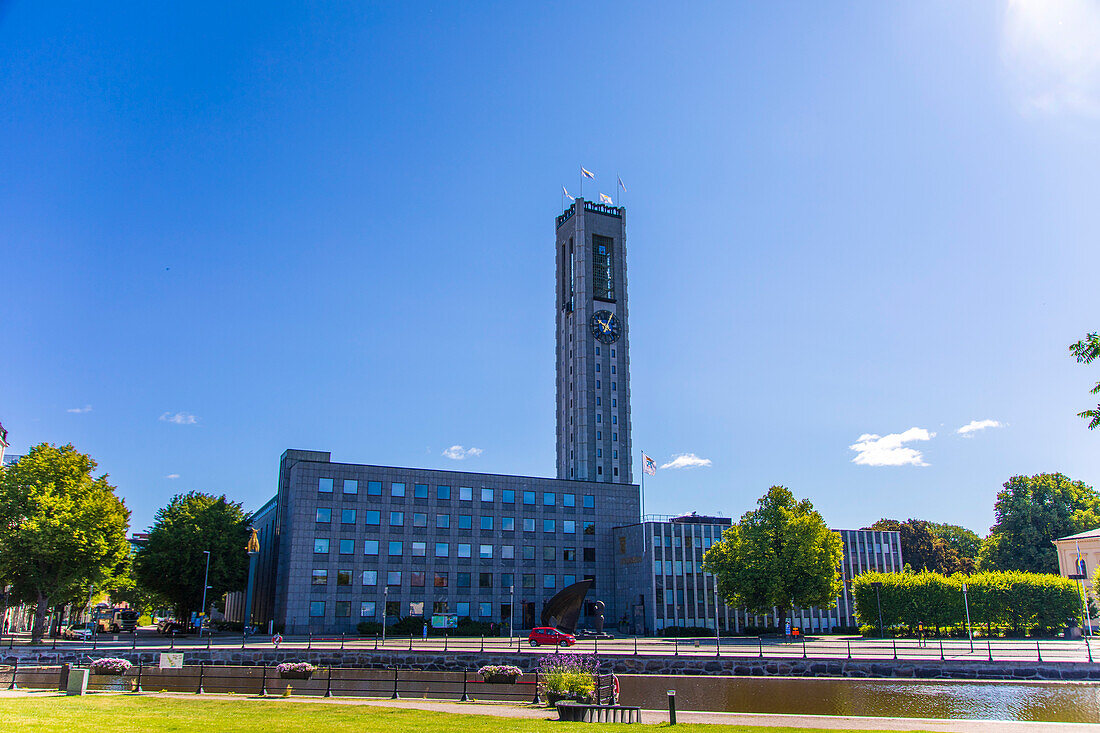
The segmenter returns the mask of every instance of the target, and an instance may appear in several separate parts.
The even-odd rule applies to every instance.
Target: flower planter
[[[483,678],[484,683],[497,684],[515,684],[517,677],[510,675],[488,675]]]
[[[98,685],[105,691],[117,691],[128,692],[132,691],[132,681],[127,677],[123,675],[107,674],[93,674],[91,682]]]
[[[313,672],[311,671],[287,671],[285,672],[280,672],[280,677],[284,679],[300,679],[307,680],[311,679]]]
[[[592,704],[593,699],[586,695],[579,695],[575,693],[567,693],[550,691],[548,690],[545,694],[549,705],[554,706],[559,702],[575,702],[585,704]]]

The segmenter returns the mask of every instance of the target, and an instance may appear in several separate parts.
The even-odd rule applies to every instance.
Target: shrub
[[[114,675],[123,675],[129,670],[132,665],[128,660],[117,658],[102,658],[93,661],[89,667],[91,674]]]
[[[368,636],[381,635],[382,629],[382,624],[379,622],[362,621],[357,624],[357,633],[362,636]]]
[[[714,630],[705,627],[693,626],[667,626],[659,632],[660,636],[668,638],[683,637],[714,636]]]
[[[289,674],[311,674],[316,671],[316,667],[308,662],[286,662],[280,664],[275,668],[279,675]]]
[[[593,701],[599,664],[598,659],[592,655],[572,654],[545,655],[540,662],[540,685],[547,698],[551,700],[566,699],[589,703]]]

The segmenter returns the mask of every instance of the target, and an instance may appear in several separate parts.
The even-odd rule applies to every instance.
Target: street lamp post
[[[382,644],[384,648],[386,640],[386,625],[387,617],[388,595],[388,586],[384,586],[384,601],[382,619],[383,617],[382,636]]]
[[[252,618],[252,603],[254,584],[255,571],[260,549],[257,533],[255,528],[250,528],[251,534],[245,549],[249,557],[249,571],[246,595],[243,624],[244,636],[247,636],[251,628]]]
[[[964,598],[964,605],[966,612],[967,629],[970,646],[970,652],[974,651],[972,630],[968,604],[968,588],[965,582],[962,585],[962,591]]]
[[[510,643],[514,636],[514,581],[510,588],[510,603],[509,610],[510,608],[509,619],[509,635]]]
[[[203,552],[206,556],[202,600],[202,606],[200,613],[199,624],[199,635],[201,638],[202,626],[202,620],[206,611],[206,605],[207,591],[210,587],[208,583],[210,556],[211,554],[209,550],[204,550]]]
[[[882,581],[875,581],[870,584],[875,588],[878,611],[880,635],[880,638],[884,638],[884,629],[882,617],[881,602],[880,590],[882,585]]]
[[[719,596],[717,585],[717,579],[715,576],[714,581],[714,588],[715,606],[714,604],[715,622],[716,650],[716,654],[720,654],[720,636],[719,627],[720,623]]]

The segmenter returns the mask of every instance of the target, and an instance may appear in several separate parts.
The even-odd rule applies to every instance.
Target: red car
[[[529,643],[533,648],[543,644],[550,645],[556,645],[564,647],[573,646],[576,642],[576,638],[571,634],[566,633],[552,627],[537,627],[532,629],[529,635]]]

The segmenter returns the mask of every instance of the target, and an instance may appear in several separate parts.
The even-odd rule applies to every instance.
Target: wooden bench
[[[640,707],[636,707],[616,705],[600,705],[563,701],[556,704],[560,721],[589,722],[641,723]]]

